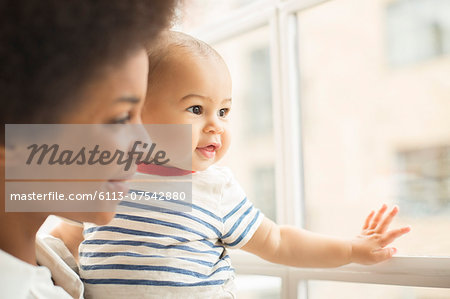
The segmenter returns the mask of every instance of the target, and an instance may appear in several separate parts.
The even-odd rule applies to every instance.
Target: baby
[[[183,212],[172,209],[154,209],[136,203],[126,212],[118,212],[113,220],[105,227],[90,226],[84,230],[85,239],[80,246],[80,274],[86,285],[86,298],[234,298],[233,287],[234,274],[227,248],[239,248],[257,255],[271,262],[298,267],[335,267],[353,262],[364,264],[371,264],[387,260],[397,251],[393,248],[385,248],[388,244],[409,231],[409,227],[392,230],[387,229],[398,211],[396,206],[385,215],[387,207],[383,206],[377,213],[373,212],[367,217],[361,234],[351,240],[339,239],[316,234],[296,227],[278,225],[266,218],[258,209],[254,207],[228,169],[214,165],[225,155],[230,144],[229,117],[232,105],[231,94],[231,79],[226,65],[218,53],[206,44],[182,33],[169,32],[150,55],[149,88],[143,114],[143,122],[149,124],[192,124],[192,168],[193,172],[174,168],[163,173],[160,167],[141,166],[136,177],[139,181],[151,180],[169,176],[182,179],[187,174],[192,175],[192,212]],[[144,183],[134,183],[131,187],[132,191],[154,191]]]

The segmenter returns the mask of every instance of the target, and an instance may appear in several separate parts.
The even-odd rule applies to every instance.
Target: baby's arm
[[[265,218],[253,236],[242,249],[255,254],[271,262],[292,266],[303,267],[335,267],[354,262],[364,264],[374,264],[389,259],[396,252],[395,248],[384,248],[397,238],[410,231],[410,227],[405,227],[388,231],[389,224],[398,212],[396,205],[383,220],[383,215],[388,208],[385,204],[374,217],[374,212],[370,213],[365,222],[361,234],[352,240],[341,239],[322,235],[291,226],[280,226]]]

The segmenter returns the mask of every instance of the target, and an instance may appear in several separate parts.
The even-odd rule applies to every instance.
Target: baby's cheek
[[[222,142],[223,147],[224,151],[224,155],[227,152],[231,144],[231,134],[228,129],[227,132],[223,135]]]
[[[227,152],[228,152],[230,145],[229,139],[226,141],[222,140],[222,146],[219,150],[216,156],[216,161],[217,161],[224,157]]]

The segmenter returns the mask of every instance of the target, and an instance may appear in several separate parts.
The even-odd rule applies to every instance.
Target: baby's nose
[[[222,134],[224,130],[222,123],[217,119],[212,119],[214,120],[210,120],[206,125],[204,129],[204,132],[207,133]]]

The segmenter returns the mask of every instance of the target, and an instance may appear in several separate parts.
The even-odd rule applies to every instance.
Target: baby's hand
[[[391,243],[397,238],[410,231],[410,227],[409,226],[388,231],[388,227],[399,210],[395,205],[384,219],[382,218],[388,207],[384,204],[374,217],[375,212],[373,210],[367,217],[361,234],[351,241],[352,247],[351,262],[363,264],[374,264],[391,258],[396,252],[396,248],[383,248]]]

